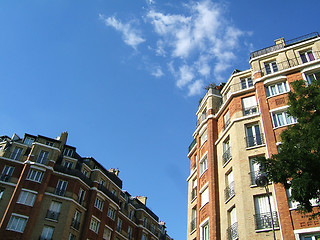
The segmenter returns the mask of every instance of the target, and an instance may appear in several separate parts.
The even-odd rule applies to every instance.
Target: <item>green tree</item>
[[[320,81],[315,79],[312,83],[306,86],[305,81],[301,80],[291,83],[293,90],[289,94],[288,98],[289,103],[288,114],[297,119],[298,123],[290,126],[281,133],[281,143],[279,153],[267,159],[262,157],[257,159],[266,172],[269,179],[276,183],[281,183],[287,188],[291,187],[292,191],[292,199],[300,203],[300,210],[306,212],[312,212],[312,207],[310,201],[312,199],[320,199],[320,109]]]

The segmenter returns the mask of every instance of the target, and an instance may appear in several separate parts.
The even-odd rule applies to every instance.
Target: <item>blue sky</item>
[[[189,173],[189,161],[187,157],[187,147],[191,143],[196,121],[195,114],[198,102],[204,93],[203,87],[210,83],[226,81],[235,68],[242,70],[249,68],[249,52],[273,45],[273,40],[282,37],[290,39],[319,30],[319,22],[316,11],[320,5],[319,1],[219,1],[207,0],[203,1],[111,0],[57,0],[53,1],[45,0],[12,1],[1,0],[0,5],[0,71],[2,103],[1,108],[1,135],[11,135],[16,132],[20,136],[26,133],[56,137],[63,131],[69,131],[68,143],[76,147],[81,156],[93,156],[107,168],[119,168],[124,187],[133,195],[144,195],[148,197],[147,205],[166,223],[169,235],[178,240],[186,239],[187,215],[187,188],[186,179]]]

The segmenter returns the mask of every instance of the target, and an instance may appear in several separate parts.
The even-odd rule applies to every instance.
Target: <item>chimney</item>
[[[108,171],[115,174],[117,176],[118,176],[120,171],[119,170],[118,168],[114,169],[115,168],[110,168]]]
[[[276,45],[282,45],[280,44],[285,45],[285,41],[283,37],[275,40],[274,41]]]
[[[66,132],[62,132],[59,139],[61,141],[62,145],[65,145],[67,141],[68,133],[69,132],[64,131]]]
[[[146,205],[147,197],[145,196],[137,196],[137,199],[140,201],[145,205]]]

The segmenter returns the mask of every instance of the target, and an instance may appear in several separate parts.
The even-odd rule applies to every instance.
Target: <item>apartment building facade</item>
[[[67,144],[67,133],[63,132],[60,137],[53,138],[37,135],[25,134],[22,139],[15,134],[12,138],[5,136],[0,136],[0,214],[1,218],[0,227],[0,233],[1,239],[12,240],[22,239],[27,240],[33,239],[48,240],[54,239],[83,240],[94,239],[121,240],[125,239],[134,240],[171,240],[166,231],[165,222],[160,222],[158,216],[146,206],[146,197],[133,197],[126,191],[122,189],[122,181],[119,177],[119,169],[106,169],[92,157],[82,157],[76,152],[76,148]]]
[[[256,179],[263,171],[254,160],[257,156],[264,156],[268,157],[278,152],[278,147],[281,143],[280,134],[289,125],[294,124],[298,121],[285,112],[288,107],[287,94],[291,90],[290,83],[303,78],[307,85],[314,79],[320,79],[320,37],[318,33],[312,33],[286,42],[283,38],[275,40],[275,45],[252,53],[250,57],[250,69],[243,71],[235,69],[227,82],[219,85],[208,85],[206,94],[198,104],[196,129],[193,134],[194,139],[188,150],[188,157],[190,161],[190,174],[187,180],[188,184],[188,227],[187,240],[199,239],[203,240],[222,239],[232,240],[237,239],[273,239],[272,222],[274,223],[274,230],[276,239],[295,239],[310,240],[320,239],[320,219],[310,219],[310,216],[298,213],[297,208],[298,203],[290,201],[290,190],[286,190],[281,184],[268,183],[270,205],[265,188],[256,186]]]

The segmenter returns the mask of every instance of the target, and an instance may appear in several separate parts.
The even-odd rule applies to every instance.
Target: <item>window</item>
[[[234,178],[233,171],[231,171],[226,174],[226,182],[225,195],[225,199],[226,201],[233,197],[235,195],[234,184]]]
[[[133,239],[132,238],[132,227],[130,226],[128,226],[128,231],[127,235],[129,240]]]
[[[53,239],[52,238],[54,230],[54,228],[49,226],[44,226],[43,230],[40,237],[41,240]]]
[[[49,152],[41,150],[38,156],[36,161],[37,163],[46,164],[48,158]]]
[[[224,118],[224,128],[225,130],[230,123],[230,114],[229,110],[225,113]]]
[[[62,203],[54,201],[52,201],[49,209],[47,212],[46,218],[54,220],[58,220],[58,218],[59,216]]]
[[[70,233],[69,234],[68,240],[76,240],[76,236],[74,234]]]
[[[197,196],[197,178],[194,178],[192,181],[192,190],[191,197],[191,201],[195,199]]]
[[[112,234],[111,230],[107,227],[104,228],[103,239],[106,240],[111,240],[111,234]]]
[[[118,232],[122,233],[121,232],[122,228],[122,220],[118,218],[117,223],[117,228],[116,228]]]
[[[147,240],[147,235],[144,233],[142,233],[142,237],[141,240]]]
[[[24,204],[24,205],[33,206],[37,194],[34,193],[26,190],[22,190],[17,201],[17,203]]]
[[[197,211],[196,206],[192,208],[191,219],[191,229],[190,227],[191,232],[196,229],[196,226],[197,222],[196,224],[197,215]]]
[[[1,174],[0,179],[1,181],[8,182],[10,179],[14,170],[14,167],[6,165],[5,165]]]
[[[143,219],[143,226],[146,227],[147,227],[148,220],[145,216]]]
[[[117,196],[117,191],[114,189],[112,189],[111,192],[114,196]]]
[[[205,141],[207,141],[207,130],[205,130],[202,134],[200,138],[200,145],[204,144]]]
[[[207,203],[209,202],[209,193],[208,186],[205,190],[200,193],[201,199],[201,207],[202,207]]]
[[[242,98],[243,114],[244,116],[254,114],[258,112],[256,97],[254,96],[249,96],[251,97]]]
[[[100,178],[99,185],[104,186],[105,186],[105,180],[101,179]]]
[[[26,179],[29,180],[41,183],[41,182],[43,178],[44,172],[42,171],[37,170],[33,169],[30,169]]]
[[[310,84],[311,84],[311,82],[316,80],[320,80],[320,72],[316,72],[314,73],[310,73],[306,75],[307,83]]]
[[[27,144],[25,145],[31,146],[32,144],[35,140],[35,139],[30,137],[26,137],[24,140],[24,144]]]
[[[206,109],[202,112],[202,116],[201,117],[202,121],[206,119],[207,117],[207,110]]]
[[[134,215],[134,211],[131,209],[130,208],[128,215],[129,219],[132,220]]]
[[[231,152],[230,141],[229,136],[223,143],[223,164],[226,164],[230,159],[231,161]]]
[[[4,189],[0,189],[0,201],[2,198],[4,193]]]
[[[73,162],[69,161],[65,161],[64,166],[64,167],[68,169],[72,169],[73,167]]]
[[[115,209],[114,209],[110,207],[109,208],[107,214],[108,217],[114,220],[115,218],[115,213],[116,213]]]
[[[272,114],[274,127],[279,127],[295,123],[298,121],[293,117],[291,115],[290,117],[288,113],[284,112],[277,112],[279,113],[274,113]]]
[[[77,200],[79,204],[81,204],[82,205],[84,201],[85,193],[86,193],[85,190],[84,191],[81,187],[78,194],[78,200]]]
[[[95,201],[94,207],[95,206],[97,208],[101,211],[102,211],[104,202],[101,198],[97,197]]]
[[[65,194],[68,182],[67,181],[59,180],[58,182],[55,190],[55,194],[59,195],[60,196],[64,196],[64,194]]]
[[[199,162],[199,167],[200,175],[202,175],[208,168],[208,159],[206,154]]]
[[[209,225],[207,222],[205,225],[201,227],[201,233],[202,237],[201,239],[205,240],[209,240]]]
[[[266,74],[270,74],[278,71],[278,67],[276,61],[271,61],[273,62],[264,63]]]
[[[250,157],[252,158],[249,158],[250,169],[251,181],[251,185],[256,185],[256,179],[263,170],[259,163],[255,162],[255,157]]]
[[[15,148],[10,157],[11,159],[15,160],[19,160],[23,149],[18,147],[15,147]]]
[[[100,224],[100,221],[93,217],[92,216],[90,224],[89,229],[97,233],[98,233]]]
[[[246,126],[246,136],[247,148],[250,147],[262,145],[264,143],[262,133],[261,135],[259,124],[256,124],[252,125]]]
[[[9,221],[6,229],[9,230],[18,232],[23,233],[26,225],[27,223],[28,217],[26,216],[15,214],[13,213]]]
[[[240,80],[241,82],[241,89],[245,89],[253,86],[253,82],[251,77],[247,77],[249,78],[245,78]]]
[[[238,238],[237,220],[236,215],[236,208],[234,207],[228,212],[229,226],[227,230],[227,239],[229,240],[233,240]]]
[[[304,234],[299,236],[299,239],[302,240],[320,240],[320,234],[318,233],[309,234],[311,233],[307,234]]]
[[[312,50],[307,50],[309,51],[301,52],[300,51],[300,56],[303,63],[309,62],[315,60],[314,54],[313,54]]]
[[[266,92],[266,96],[269,97],[277,95],[284,93],[289,92],[290,88],[289,89],[288,82],[286,81],[284,82],[282,82],[271,85],[265,87]]]
[[[53,142],[48,141],[47,140],[45,144],[52,147],[53,146]]]
[[[83,169],[82,172],[83,175],[88,178],[89,176],[89,172],[85,169]]]
[[[255,211],[255,217],[256,229],[268,229],[272,228],[272,222],[271,218],[270,207],[267,195],[265,194],[263,195],[256,196],[254,197]],[[274,224],[275,227],[279,227],[277,213],[275,209],[273,198],[271,194],[270,195],[270,200],[272,215],[273,220]]]
[[[71,226],[76,229],[79,230],[80,224],[81,214],[82,213],[76,210],[74,216],[72,220],[72,222]]]
[[[71,157],[73,156],[73,149],[71,149],[65,148],[63,154],[63,155]]]

